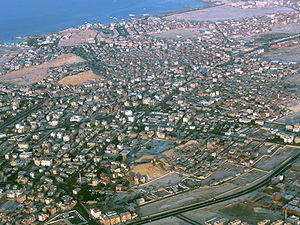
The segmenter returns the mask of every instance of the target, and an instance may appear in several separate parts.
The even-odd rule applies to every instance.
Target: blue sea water
[[[116,19],[112,19],[109,17],[117,17],[117,20],[125,19],[129,19],[129,14],[135,14],[136,16],[140,16],[144,14],[154,14],[185,9],[187,7],[199,7],[207,4],[197,0],[0,0],[0,41],[5,42],[10,42],[15,41],[14,37],[39,34],[45,34],[72,27],[81,25],[86,22],[91,23],[108,23],[116,21]]]

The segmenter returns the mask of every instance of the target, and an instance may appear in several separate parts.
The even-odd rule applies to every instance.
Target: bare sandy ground
[[[195,37],[199,36],[200,33],[198,29],[192,28],[179,28],[175,29],[159,33],[157,33],[151,34],[154,36],[159,38],[172,39],[183,39]]]
[[[174,172],[172,172],[165,175],[139,186],[138,189],[141,189],[149,191],[154,191],[159,189],[168,187],[180,183],[183,179],[187,178],[187,176]]]
[[[18,51],[6,51],[5,49],[5,53],[1,53],[0,56],[0,65],[5,63],[8,62],[20,52]],[[1,52],[1,48],[0,50]]]
[[[255,164],[254,168],[263,170],[267,171],[271,171],[275,169],[286,160],[295,155],[299,150],[298,148],[288,147],[284,147],[276,152],[275,154],[270,157],[265,157],[260,160]]]
[[[161,224],[168,225],[190,225],[190,223],[184,221],[176,217],[168,217],[168,218],[156,221],[149,223],[146,224],[151,225],[163,225]]]
[[[139,209],[140,215],[145,216],[153,214],[167,210],[169,210],[195,203],[213,198],[220,194],[220,193],[227,194],[228,191],[233,191],[240,187],[238,185],[230,184],[224,184],[226,185],[222,185],[210,188],[197,189],[193,191],[175,196],[174,197],[165,199],[158,202],[142,206]]]
[[[215,182],[217,182],[234,177],[235,177],[235,175],[239,173],[243,173],[244,169],[242,167],[233,165],[223,165],[216,169],[212,175],[208,178],[204,180],[203,179],[202,185],[209,185]]]
[[[286,80],[291,83],[293,84],[300,85],[300,73],[295,73],[297,74],[293,74],[292,76],[287,77],[287,79]]]
[[[299,149],[291,147],[284,147],[276,152],[272,157],[265,157],[256,164],[254,169],[248,173],[237,177],[229,182],[217,186],[209,187],[208,186],[185,193],[150,204],[139,207],[139,213],[143,216],[145,216],[172,209],[184,206],[198,202],[203,201],[214,198],[218,198],[222,196],[228,195],[237,191],[245,189],[250,185],[253,185],[258,182],[266,176],[267,176],[267,173],[260,170],[272,170],[276,168],[286,160],[296,153]]]
[[[144,155],[142,156],[136,160],[134,161],[137,163],[145,162],[149,162],[156,157],[153,155]]]
[[[98,33],[97,31],[93,30],[87,30],[69,29],[71,30],[66,30],[61,32],[61,34],[62,34],[69,37],[68,39],[61,39],[58,45],[59,47],[66,46],[75,46],[80,44],[85,43],[92,41],[92,39],[94,39]]]
[[[300,32],[300,23],[290,23],[292,24],[282,25],[275,26],[271,29],[273,30],[269,33],[284,33],[295,34]]]
[[[293,10],[285,7],[275,8],[267,8],[249,9],[245,9],[229,6],[223,5],[221,6],[220,6],[204,9],[181,13],[168,16],[165,18],[172,20],[176,19],[179,20],[183,20],[206,21],[210,21],[217,22],[215,21],[234,20],[238,20],[243,18],[264,16],[269,14],[280,13],[287,13],[293,11]]]
[[[291,113],[288,115],[284,117],[279,119],[278,122],[281,122],[289,124],[299,124],[300,122],[300,101],[298,100],[288,104],[288,109],[291,110]]]
[[[242,196],[236,199],[231,200],[203,208],[197,209],[181,214],[190,219],[199,223],[199,224],[205,224],[206,220],[207,222],[216,218],[226,218],[232,221],[239,218],[244,222],[246,222],[249,224],[257,224],[257,222],[269,217],[273,221],[282,218],[282,214],[279,212],[270,211],[269,213],[263,212],[265,213],[255,213],[253,204],[246,202],[250,200],[248,199],[253,199],[259,192],[253,192],[253,193]],[[181,225],[190,224],[176,217],[169,217],[167,218],[149,223],[146,225],[159,225],[164,224],[177,225]]]
[[[291,102],[286,103],[286,107],[291,111],[289,115],[285,116],[279,120],[277,121],[291,124],[299,124],[300,122],[300,100],[296,100]],[[294,85],[296,85],[295,86],[294,90],[298,93],[300,93],[300,73],[296,73],[292,75],[285,78],[285,82],[286,81]]]
[[[100,77],[96,75],[91,71],[86,71],[88,72],[83,72],[76,75],[68,76],[64,78],[59,81],[59,84],[64,85],[81,85],[87,83],[91,81],[96,81],[101,79]]]
[[[265,53],[264,56],[269,58],[273,60],[279,60],[293,62],[300,62],[300,45],[294,45],[296,46],[285,47],[278,49],[274,50],[270,50],[270,51]]]
[[[288,108],[294,112],[292,113],[299,114],[300,112],[300,102],[298,101],[293,103],[295,104],[291,106]]]
[[[85,61],[81,58],[73,54],[65,54],[60,56],[53,60],[51,60],[40,65],[34,66],[32,66],[15,71],[6,74],[0,78],[0,82],[15,83],[13,84],[23,85],[27,85],[35,83],[40,81],[45,78],[50,67],[54,67],[59,66],[71,64],[82,62],[84,62]]]
[[[140,165],[132,166],[131,168],[134,173],[139,174],[145,176],[145,175],[152,179],[162,176],[168,173],[169,172],[163,169],[158,166],[153,166],[152,163],[145,163]]]
[[[243,37],[243,39],[249,41],[253,41],[259,39],[263,39],[266,37],[275,37],[277,34],[277,36],[281,34],[284,35],[296,34],[300,32],[300,23],[292,23],[290,24],[273,26],[271,31],[258,34],[250,35],[252,36]]]

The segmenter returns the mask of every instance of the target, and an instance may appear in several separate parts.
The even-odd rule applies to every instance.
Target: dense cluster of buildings
[[[66,212],[85,215],[86,212],[91,219],[106,224],[116,224],[137,218],[136,209],[143,199],[150,200],[148,191],[135,192],[131,189],[149,181],[150,176],[137,173],[131,168],[140,152],[154,147],[147,145],[149,140],[164,140],[172,143],[170,149],[174,149],[173,155],[166,156],[158,155],[150,162],[169,171],[176,171],[195,178],[200,182],[183,181],[180,185],[172,188],[171,194],[203,185],[218,185],[229,179],[209,180],[215,170],[229,163],[249,169],[264,155],[272,154],[282,143],[300,144],[299,124],[280,124],[273,122],[289,113],[283,103],[300,99],[298,95],[283,78],[299,72],[299,65],[292,62],[269,61],[259,55],[273,43],[250,43],[236,39],[269,30],[271,26],[299,22],[299,13],[294,12],[287,14],[276,14],[258,18],[250,18],[238,21],[210,22],[172,21],[156,17],[137,18],[129,21],[107,25],[87,25],[80,28],[98,30],[102,35],[82,45],[59,47],[59,42],[64,36],[60,34],[29,40],[21,51],[1,66],[0,74],[40,64],[66,53],[75,54],[83,58],[86,62],[49,68],[47,77],[37,83],[21,88],[8,84],[0,84],[0,156],[0,222],[6,224],[36,224],[61,220]],[[299,197],[294,196],[287,201],[290,190],[299,184],[296,173],[290,172],[285,179],[267,188],[277,190],[271,195],[285,212],[299,216]],[[99,81],[75,86],[58,84],[60,79],[90,70],[99,76]],[[197,29],[196,36],[188,38],[163,38],[156,36],[177,29]],[[245,224],[240,221],[224,222],[220,220],[206,224]],[[261,224],[283,224],[269,221]],[[274,145],[266,145],[267,140]],[[296,6],[297,2],[288,1]],[[87,220],[78,217],[81,222]]]

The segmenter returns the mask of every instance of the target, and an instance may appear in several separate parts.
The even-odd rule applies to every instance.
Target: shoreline
[[[142,18],[152,17],[156,17],[161,18],[173,15],[200,10],[204,9],[211,8],[222,5],[224,4],[219,4],[218,1],[214,2],[203,0],[205,1],[198,1],[204,4],[203,6],[193,7],[188,8],[179,10],[163,12],[161,13],[150,14],[145,16],[145,15],[130,17],[124,20],[127,21]],[[18,36],[13,38],[9,41],[8,42],[2,41],[0,41],[0,48],[17,48],[20,47],[16,45],[23,43],[29,39],[37,38],[53,34],[55,34],[62,31],[70,29],[77,29],[87,24],[86,22],[79,25],[60,30],[58,30],[44,34],[34,34],[30,35]],[[101,24],[100,22],[98,23],[87,23],[92,25],[97,24]],[[107,23],[103,23],[107,25],[113,23],[111,22]],[[117,23],[121,22],[122,21],[117,21]],[[13,41],[16,40],[16,42]]]
[[[191,12],[206,9],[215,7],[220,6],[225,4],[219,4],[215,2],[209,2],[201,1],[204,2],[206,5],[201,6],[197,7],[191,7],[193,8],[179,10],[167,12],[161,13],[151,15],[149,16],[159,17],[161,18],[173,15],[180,14],[188,12]]]

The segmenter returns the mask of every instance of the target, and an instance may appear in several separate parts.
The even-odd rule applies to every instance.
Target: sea
[[[129,18],[133,16],[141,16],[144,14],[156,14],[187,9],[187,8],[204,6],[209,3],[202,2],[199,0],[0,0],[0,42],[10,43],[18,41],[14,37],[22,37],[32,35],[38,35],[47,34],[72,27],[82,25],[85,23],[98,23],[107,24],[113,22],[121,21]]]

